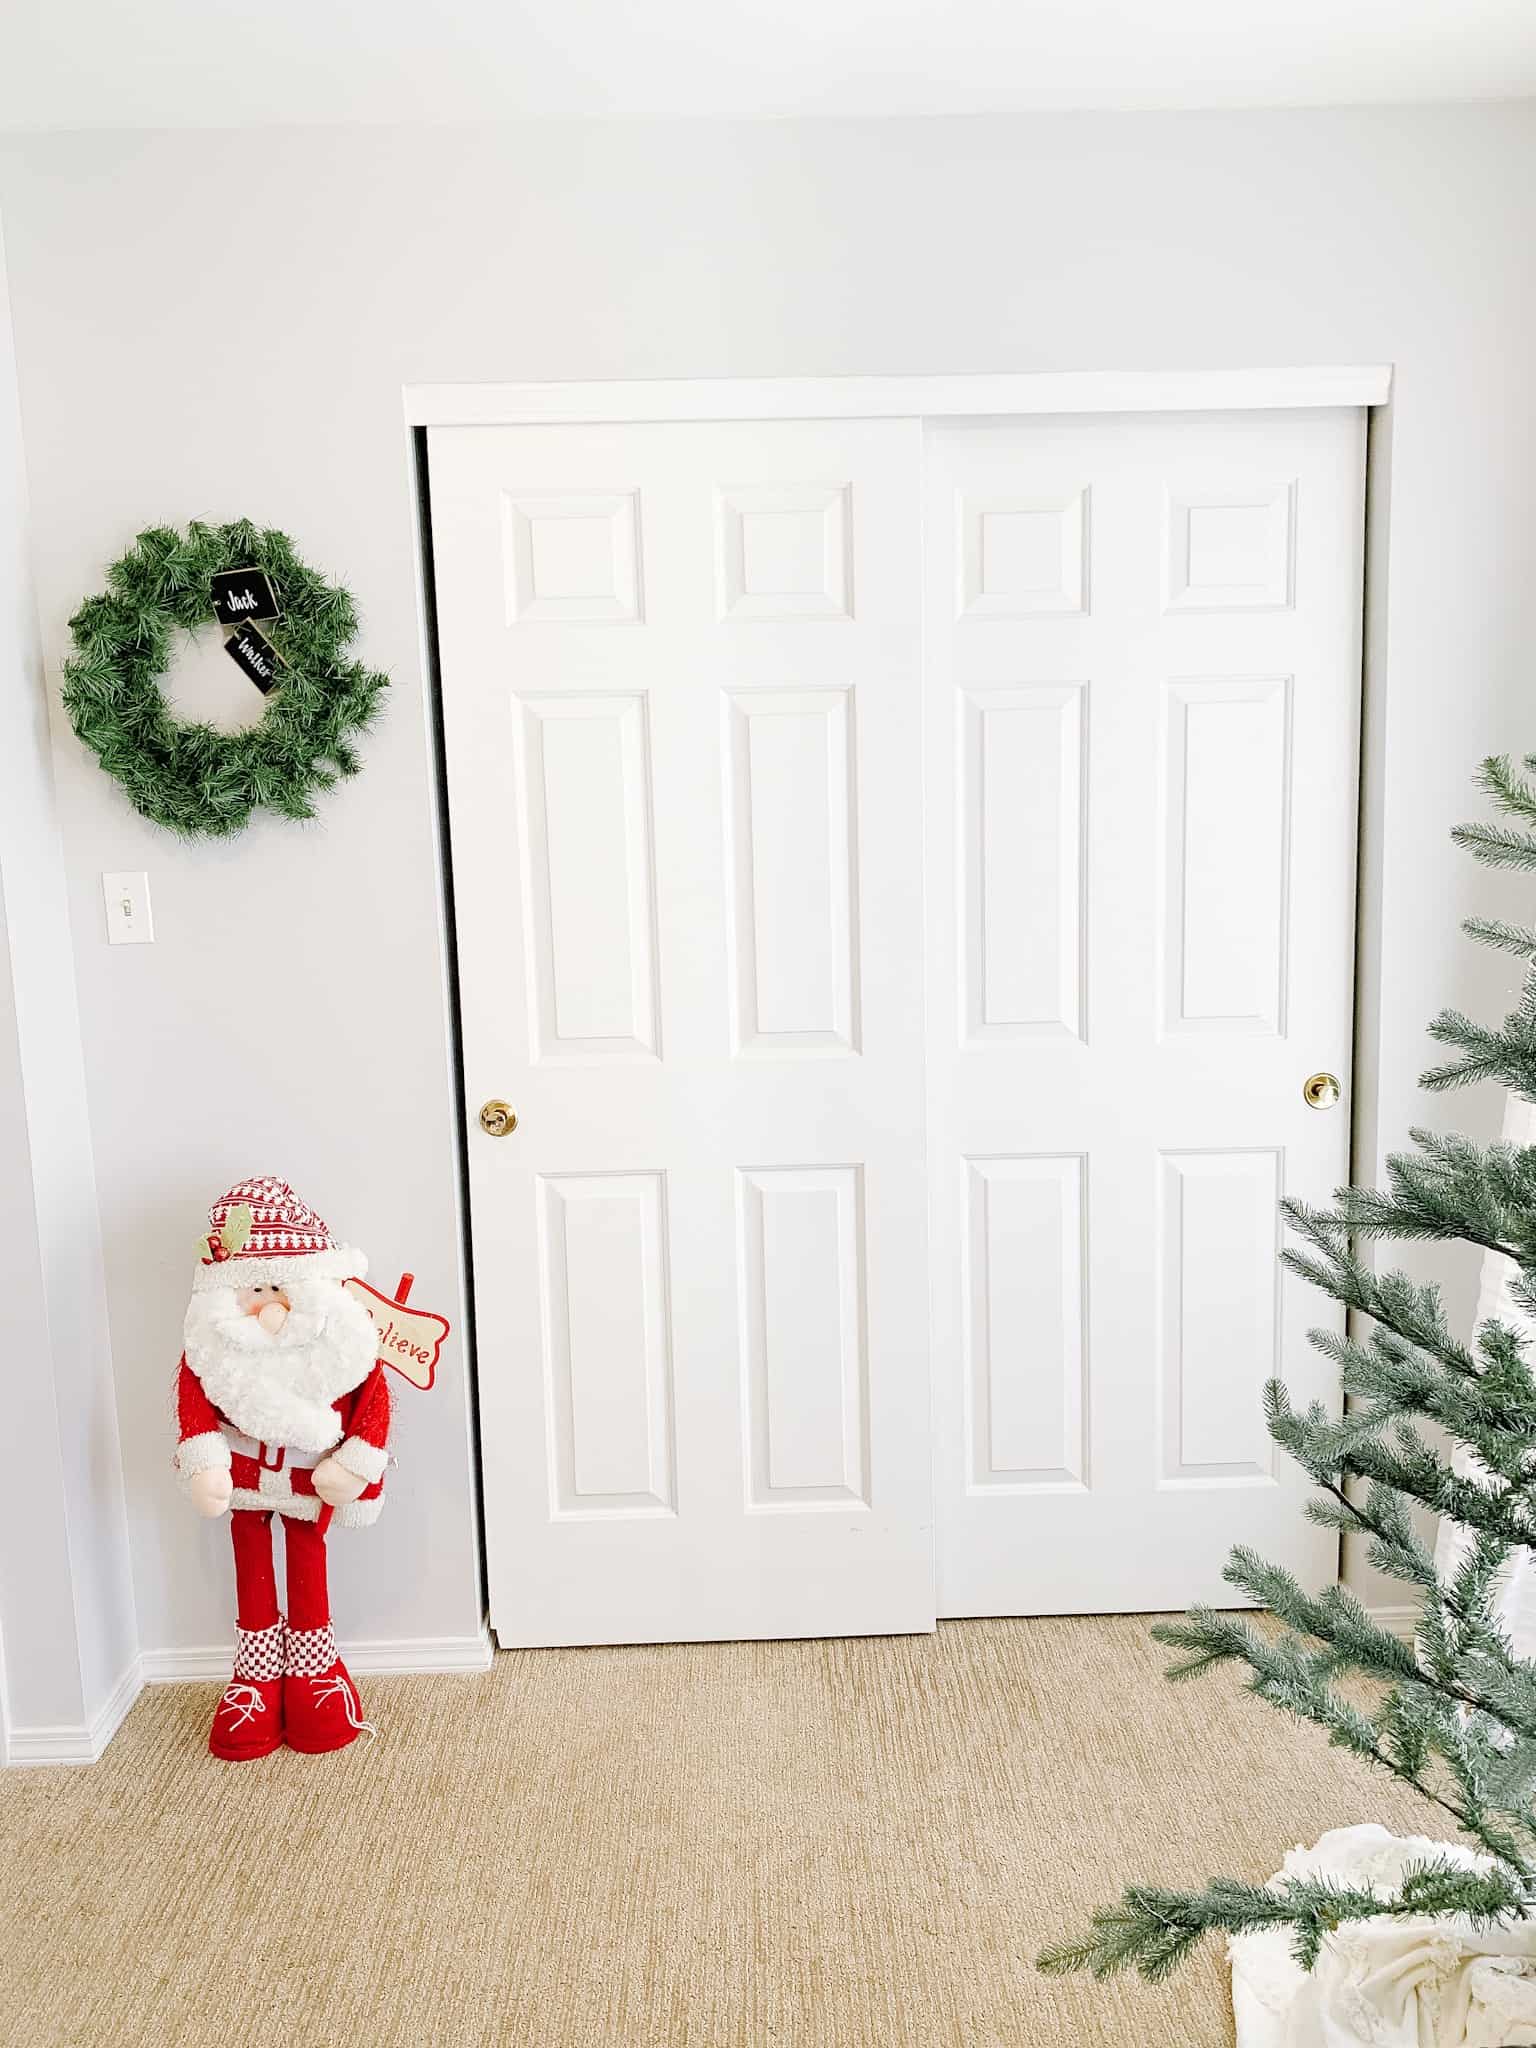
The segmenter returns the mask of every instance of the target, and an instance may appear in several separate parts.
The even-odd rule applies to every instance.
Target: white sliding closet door
[[[507,1137],[470,1136],[480,1401],[493,1622],[504,1645],[836,1634],[931,1628],[934,1618],[924,1112],[921,689],[921,429],[916,421],[432,429],[429,452],[468,1106],[502,1097],[519,1118]]]
[[[1219,1570],[1232,1543],[1249,1542],[1316,1582],[1333,1577],[1337,1539],[1301,1519],[1304,1484],[1263,1430],[1261,1384],[1282,1370],[1298,1399],[1335,1399],[1335,1375],[1304,1341],[1308,1325],[1339,1323],[1330,1305],[1276,1268],[1281,1194],[1321,1201],[1347,1175],[1357,787],[1364,414],[1339,412],[936,423],[928,429],[926,477],[928,1014],[940,1614],[1092,1612],[1233,1603]],[[1345,1099],[1316,1109],[1303,1096],[1311,1075],[1337,1076]]]
[[[1263,1431],[1261,1384],[1279,1369],[1302,1400],[1336,1392],[1304,1331],[1337,1318],[1276,1266],[1282,1193],[1323,1201],[1348,1170],[1364,413],[1326,412],[432,428],[429,455],[466,1076],[483,1462],[493,1624],[508,1645],[851,1633],[930,1628],[936,1615],[1136,1610],[1232,1599],[1219,1574],[1230,1546],[1248,1541],[1316,1582],[1333,1575],[1335,1542],[1301,1518],[1302,1485]],[[479,1104],[503,1098],[519,1119],[503,1138],[473,1128]]]

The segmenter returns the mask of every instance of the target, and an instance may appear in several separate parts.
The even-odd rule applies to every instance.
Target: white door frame
[[[1380,364],[1187,372],[1064,372],[939,376],[657,380],[610,382],[409,385],[404,388],[404,415],[409,427],[903,417],[1028,416],[1052,414],[1293,409],[1383,405],[1391,394],[1393,366]]]
[[[1394,365],[1380,363],[1193,371],[1040,372],[896,377],[810,377],[406,385],[401,393],[418,505],[421,585],[418,594],[428,706],[439,779],[434,801],[445,888],[445,942],[456,1064],[459,1058],[456,946],[443,774],[430,545],[420,490],[430,485],[425,446],[428,427],[711,421],[914,418],[1027,417],[1043,415],[1386,408],[1393,394]],[[1365,1005],[1357,974],[1350,1144],[1352,1180],[1364,1138],[1377,1122],[1375,1047],[1360,1042]],[[1367,511],[1366,560],[1368,585],[1384,583],[1387,533]],[[1355,881],[1357,942],[1374,864],[1362,843]],[[1365,770],[1372,709],[1368,695],[1361,707],[1361,803],[1366,806]],[[469,1251],[468,1182],[460,1171],[461,1244]],[[1374,665],[1368,618],[1362,621],[1362,657],[1367,679]],[[458,1146],[468,1141],[461,1117]]]

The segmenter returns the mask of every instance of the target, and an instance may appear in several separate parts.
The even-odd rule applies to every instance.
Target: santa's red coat
[[[365,1380],[333,1404],[338,1417],[338,1440],[330,1450],[317,1453],[261,1443],[247,1436],[213,1404],[184,1355],[179,1364],[176,1393],[178,1440],[175,1464],[184,1481],[200,1471],[228,1467],[234,1485],[230,1505],[233,1510],[275,1510],[296,1520],[317,1520],[323,1505],[313,1489],[313,1467],[329,1456],[367,1483],[359,1498],[335,1509],[335,1521],[344,1526],[364,1526],[376,1520],[381,1508],[390,1421],[390,1400],[384,1367],[376,1361]]]

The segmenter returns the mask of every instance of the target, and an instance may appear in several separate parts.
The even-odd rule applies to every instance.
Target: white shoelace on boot
[[[378,1732],[376,1726],[365,1719],[359,1718],[360,1703],[344,1673],[335,1671],[329,1678],[312,1680],[312,1698],[317,1706],[325,1705],[339,1696],[342,1700],[349,1725],[356,1730],[367,1734],[370,1739],[375,1739]]]
[[[266,1712],[266,1702],[257,1685],[236,1680],[224,1692],[217,1712],[230,1714],[233,1727],[244,1726],[258,1714]]]

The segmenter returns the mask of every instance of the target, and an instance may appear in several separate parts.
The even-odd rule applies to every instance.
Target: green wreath
[[[388,677],[342,657],[358,626],[351,597],[302,563],[286,535],[240,520],[218,527],[193,521],[184,536],[164,526],[147,529],[107,573],[108,591],[85,600],[69,622],[76,652],[64,665],[64,703],[74,730],[145,818],[185,837],[231,835],[242,829],[258,806],[299,821],[315,816],[313,797],[361,768],[350,740],[376,716]],[[224,572],[255,567],[265,573],[280,611],[262,627],[282,666],[260,721],[233,734],[174,718],[161,689],[176,627],[191,632],[215,620],[211,578]]]

